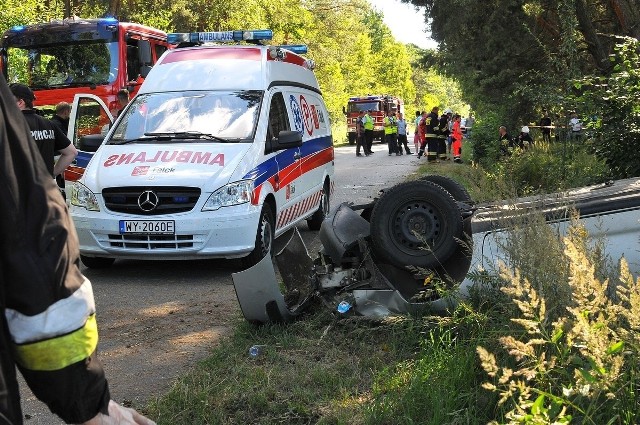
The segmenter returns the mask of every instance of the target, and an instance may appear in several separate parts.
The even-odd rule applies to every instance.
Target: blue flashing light
[[[308,49],[306,45],[280,45],[282,46],[277,46],[279,47],[290,51],[294,53],[302,55],[302,54],[306,54],[308,51]]]
[[[23,31],[26,27],[27,26],[21,25],[16,25],[11,28],[11,31],[18,32]]]
[[[107,23],[118,23],[118,19],[114,17],[104,17],[106,18],[102,18],[102,22]]]

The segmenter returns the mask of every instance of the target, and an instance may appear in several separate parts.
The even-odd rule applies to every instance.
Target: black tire
[[[429,181],[434,183],[440,186],[450,193],[453,198],[457,201],[462,202],[469,204],[473,203],[472,199],[470,195],[464,186],[452,179],[448,177],[439,175],[427,175],[420,177],[420,180]]]
[[[349,132],[348,135],[348,141],[349,145],[354,145],[356,142],[356,133],[353,133]]]
[[[270,252],[272,256],[274,255],[273,250],[273,246],[275,230],[275,222],[271,208],[265,204],[262,209],[258,225],[254,250],[246,257],[243,258],[244,266],[248,268],[256,264]]]
[[[80,255],[81,262],[88,268],[99,269],[109,268],[115,262],[115,258],[97,257],[91,257]]]
[[[463,234],[463,223],[461,213],[456,202],[450,194],[440,186],[428,181],[418,180],[400,184],[384,191],[374,206],[371,215],[371,245],[377,261],[384,262],[403,268],[410,266],[433,268],[443,263],[454,253]]]
[[[329,215],[330,207],[330,200],[329,187],[326,182],[322,190],[321,201],[318,210],[307,220],[307,224],[310,230],[315,231],[320,230],[321,225],[325,218]]]

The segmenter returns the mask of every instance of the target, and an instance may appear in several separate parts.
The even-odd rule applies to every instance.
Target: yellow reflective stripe
[[[95,313],[88,318],[83,327],[75,331],[65,335],[47,340],[28,344],[18,345],[14,345],[15,356],[18,363],[22,366],[30,370],[39,371],[53,371],[62,369],[70,365],[80,361],[88,357],[95,351],[98,341],[98,333]]]

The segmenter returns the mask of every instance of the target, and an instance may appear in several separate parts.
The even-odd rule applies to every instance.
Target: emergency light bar
[[[297,54],[305,54],[309,51],[306,45],[281,45],[276,47],[280,48],[285,49]]]
[[[197,44],[211,42],[238,42],[243,41],[253,43],[263,40],[271,40],[273,36],[272,30],[237,30],[235,31],[198,32],[184,33],[171,33],[167,35],[167,41],[169,44],[190,43]]]

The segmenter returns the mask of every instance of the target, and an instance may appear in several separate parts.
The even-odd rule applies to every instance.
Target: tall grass
[[[506,262],[502,269],[477,271],[470,275],[479,283],[470,300],[462,300],[451,317],[408,316],[373,319],[341,315],[321,305],[293,324],[253,327],[238,316],[233,335],[213,350],[209,358],[195,366],[193,371],[176,383],[169,393],[150,404],[146,412],[162,424],[429,424],[438,425],[503,423],[524,424],[568,423],[583,424],[640,424],[640,379],[638,358],[640,323],[640,288],[625,263],[607,257],[605,240],[593,240],[577,220],[563,238],[540,217],[516,221],[501,243]],[[464,185],[476,200],[488,200],[514,193],[500,177],[466,165],[442,163],[425,165],[422,172],[449,175]],[[252,344],[265,345],[264,354],[250,359],[247,350]]]

